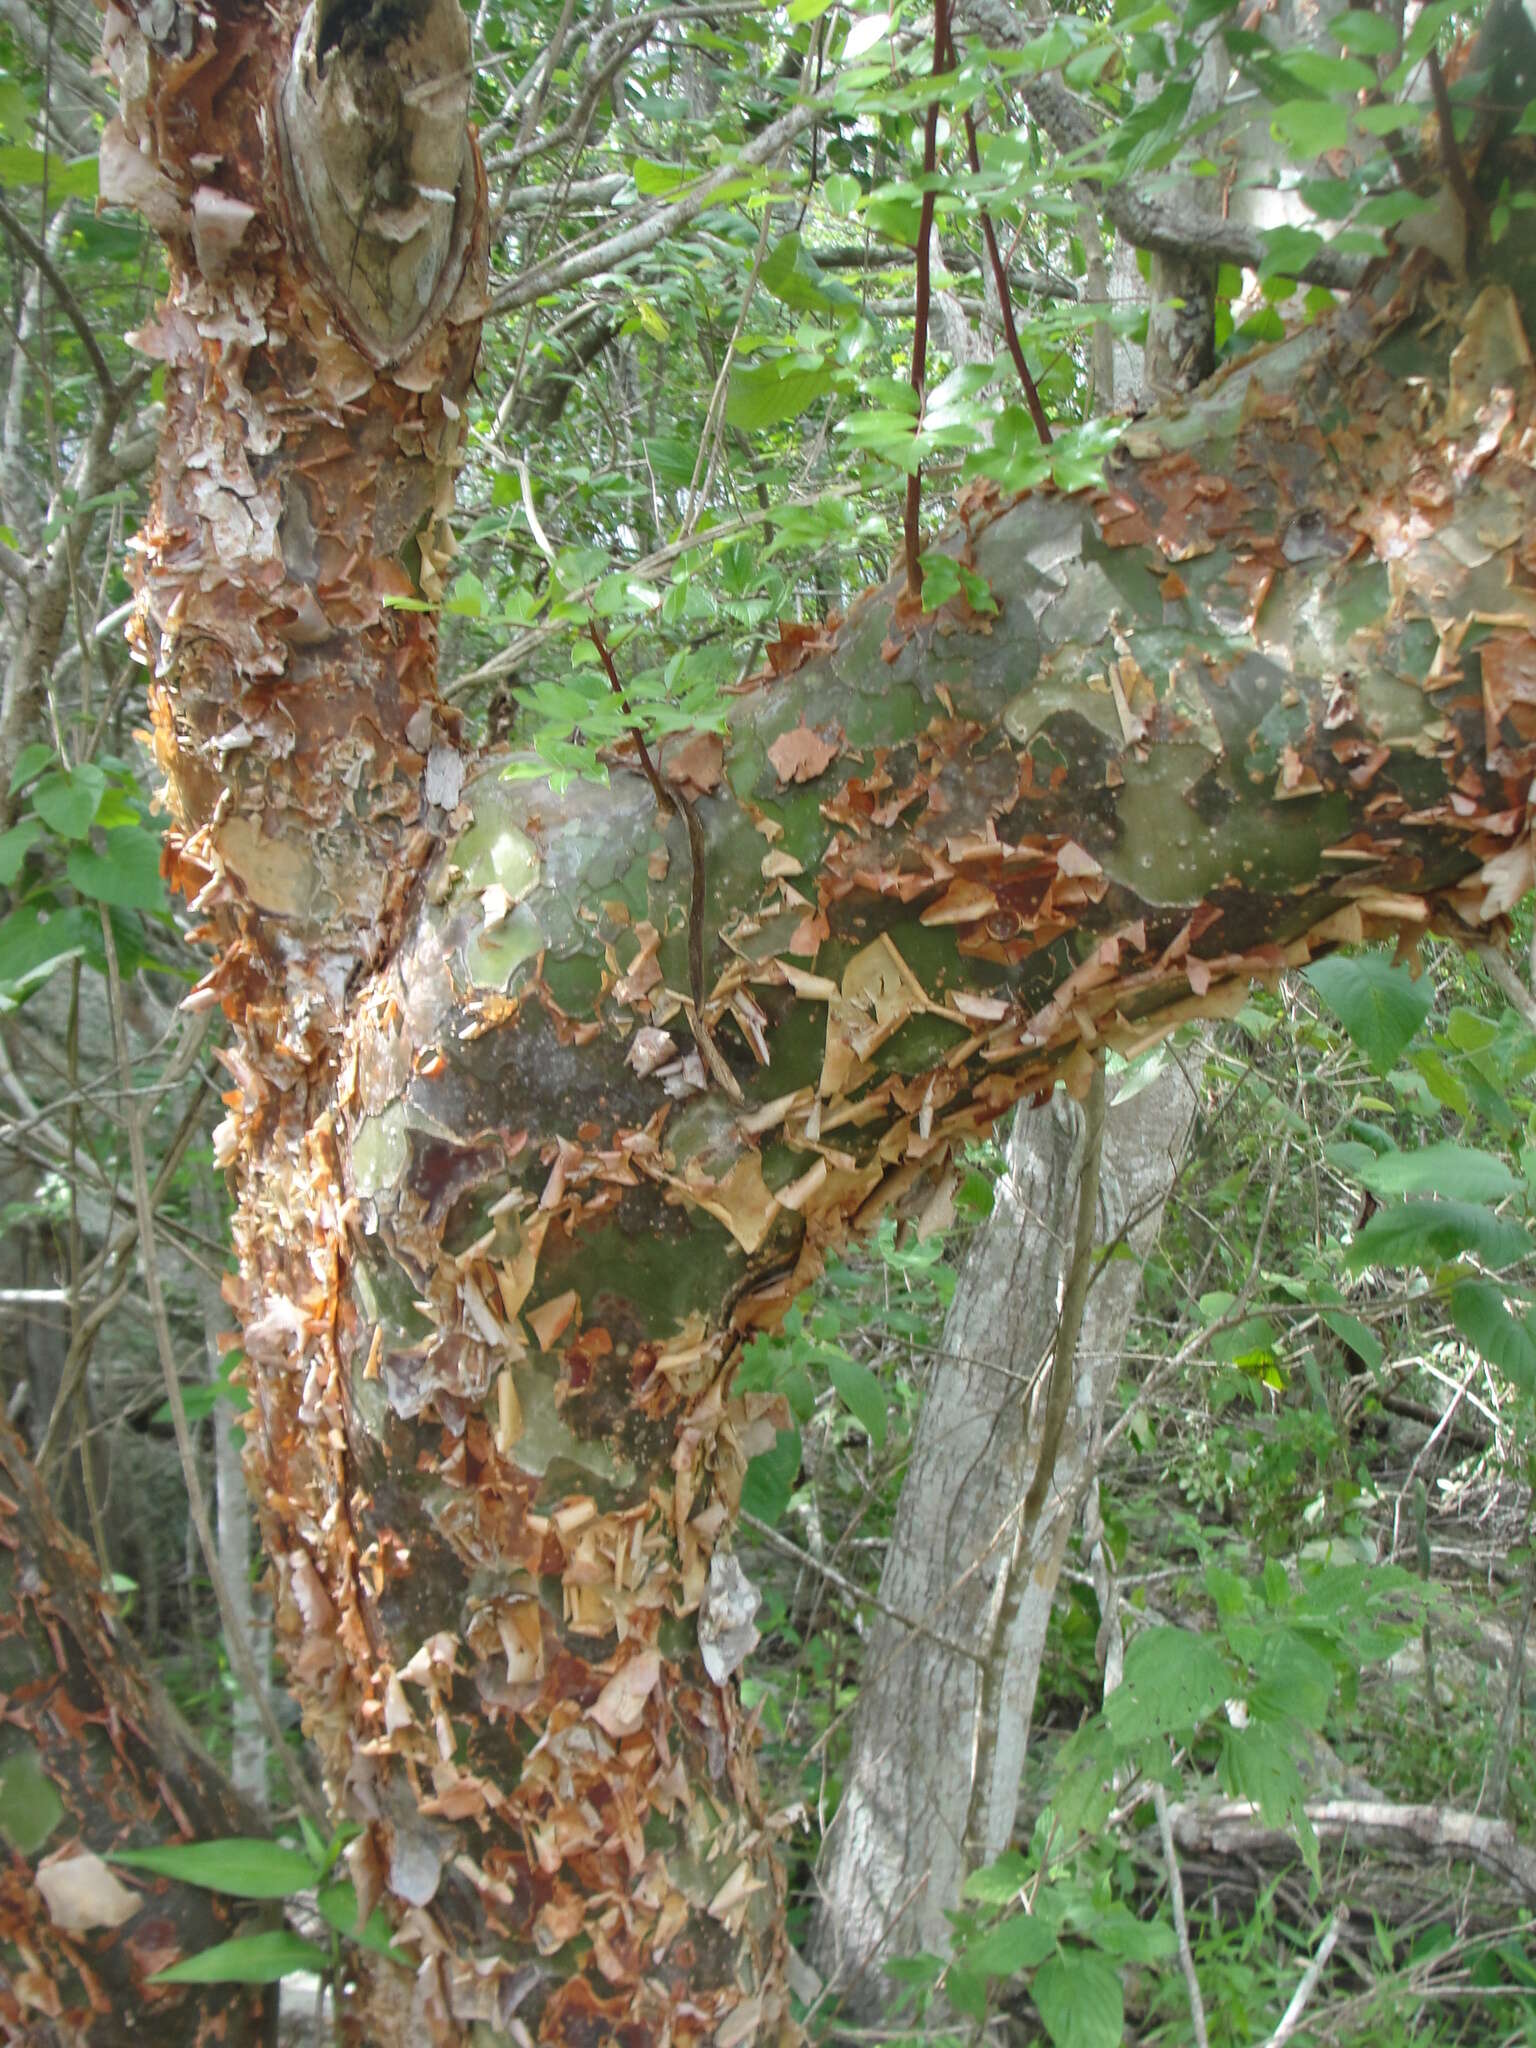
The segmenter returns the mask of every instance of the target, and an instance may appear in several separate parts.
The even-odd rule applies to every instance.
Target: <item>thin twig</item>
[[[1023,388],[1026,403],[1043,446],[1051,443],[1052,435],[1034,379],[1029,369],[1016,328],[1008,276],[988,208],[980,207],[980,224],[997,295],[1006,340]],[[981,171],[976,125],[968,105],[963,114],[969,164],[973,173],[979,178]],[[946,22],[949,59],[952,68],[959,68],[952,30]]]
[[[1208,2035],[1205,2011],[1189,1935],[1182,1878],[1172,1833],[1165,1790],[1161,1784],[1153,1782],[1151,1793],[1168,1876],[1170,1905],[1181,1964],[1187,1989],[1196,2048],[1208,2048]]]
[[[188,1498],[189,1510],[216,1600],[231,1666],[258,1709],[267,1738],[277,1755],[297,1800],[316,1825],[328,1830],[330,1823],[325,1801],[312,1785],[278,1724],[247,1639],[239,1622],[221,1569],[183,1399],[157,1257],[154,1210],[138,1106],[131,1094],[132,1066],[123,1019],[121,978],[110,917],[103,905],[100,918],[108,974],[109,1002],[114,1049],[124,1095],[123,1118],[128,1140],[134,1200],[146,1286],[161,1367]]]
[[[1282,2048],[1294,2033],[1313,1994],[1341,1933],[1345,1917],[1345,1909],[1340,1908],[1333,1915],[1319,1945],[1277,2027],[1264,2044],[1264,2048]]]
[[[119,400],[119,388],[76,296],[42,245],[0,199],[0,226],[46,280],[80,340],[99,383],[109,400]]]
[[[868,1606],[900,1626],[924,1638],[952,1655],[978,1665],[982,1661],[975,1647],[939,1633],[924,1621],[905,1613],[855,1584],[829,1563],[819,1559],[769,1524],[744,1511],[740,1514],[739,1521],[760,1539],[814,1572],[860,1606]]]

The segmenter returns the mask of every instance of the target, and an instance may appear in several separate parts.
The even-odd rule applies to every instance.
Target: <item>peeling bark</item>
[[[59,1523],[15,1433],[0,1420],[0,2035],[33,2048],[112,2048],[150,2038],[171,2048],[242,2048],[265,2040],[276,2017],[276,1997],[264,1987],[154,1987],[151,1975],[249,1925],[251,1908],[192,1887],[114,1869],[102,1859],[111,1851],[250,1831],[250,1815],[145,1674],[98,1584],[96,1561]]]
[[[255,1481],[289,1673],[336,1800],[367,1826],[349,1859],[365,1908],[384,1898],[417,1965],[413,1984],[383,1966],[354,1993],[349,2024],[370,2043],[466,2040],[475,2028],[545,2043],[769,2043],[788,2033],[780,1882],[734,1679],[704,1661],[745,1464],[783,1419],[773,1399],[732,1386],[743,1337],[776,1321],[833,1248],[897,1201],[932,1201],[954,1145],[1060,1078],[1083,1087],[1098,1044],[1129,1050],[1340,940],[1494,927],[1531,879],[1527,797],[1536,756],[1531,368],[1515,288],[1455,293],[1415,269],[1296,343],[1250,362],[1181,414],[1130,429],[1103,490],[1005,503],[973,493],[952,540],[995,591],[1000,615],[914,616],[888,587],[823,638],[792,628],[735,703],[730,737],[662,755],[687,804],[664,816],[634,762],[562,796],[462,758],[454,714],[437,698],[434,618],[387,602],[439,596],[459,430],[481,310],[483,195],[472,151],[453,190],[436,183],[453,157],[441,113],[459,57],[433,0],[297,13],[244,1],[147,36],[115,5],[105,34],[123,108],[108,189],[141,204],[168,239],[171,297],[143,342],[166,362],[167,428],[152,519],[138,543],[139,636],[172,818],[166,862],[218,953],[194,1000],[222,1003],[235,1033],[218,1155],[233,1175]],[[285,81],[295,44],[328,105],[367,101],[376,64],[414,82],[367,186],[321,110],[307,141]],[[339,268],[329,192],[360,257]]]

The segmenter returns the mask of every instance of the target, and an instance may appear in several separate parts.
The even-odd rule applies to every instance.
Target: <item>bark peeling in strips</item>
[[[105,1860],[111,1852],[253,1831],[252,1819],[139,1665],[131,1643],[103,1592],[95,1558],[60,1524],[15,1432],[0,1418],[0,2039],[46,2048],[107,2048],[144,2038],[174,2048],[249,2048],[268,2039],[276,1992],[245,1986],[175,1988],[150,1983],[155,1974],[213,1944],[257,1929],[261,1911],[203,1890],[116,1868]]]
[[[728,1542],[747,1460],[787,1418],[735,1374],[742,1338],[775,1322],[831,1249],[897,1203],[938,1215],[954,1146],[1059,1078],[1085,1088],[1097,1046],[1130,1050],[1340,941],[1494,929],[1531,880],[1529,789],[1536,764],[1536,484],[1528,215],[1518,215],[1480,292],[1437,282],[1421,258],[1299,340],[1251,358],[1182,411],[1128,427],[1104,490],[1003,502],[973,493],[948,541],[991,585],[1000,613],[915,616],[892,584],[823,636],[792,633],[734,707],[731,735],[663,758],[703,828],[705,1020],[736,1087],[706,1074],[691,1034],[693,848],[628,760],[606,790],[501,782],[496,763],[465,764],[435,688],[432,621],[384,599],[437,595],[461,399],[474,357],[481,207],[465,180],[406,190],[419,105],[423,179],[447,180],[443,94],[402,90],[393,169],[300,131],[368,100],[378,62],[420,85],[463,64],[449,16],[406,6],[315,15],[232,7],[161,49],[113,11],[107,45],[124,94],[117,183],[166,229],[173,291],[146,343],[167,359],[170,418],[155,513],[141,544],[141,629],[174,819],[168,859],[220,951],[205,988],[236,1026],[222,1155],[234,1172],[257,1479],[291,1675],[338,1800],[368,1825],[350,1860],[366,1906],[385,1898],[420,1965],[404,1987],[383,1968],[359,1989],[353,2023],[366,2040],[738,2045],[786,2034],[780,1885],[731,1667],[752,1629]]]

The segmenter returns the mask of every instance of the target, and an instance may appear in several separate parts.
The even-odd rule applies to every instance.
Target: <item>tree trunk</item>
[[[484,201],[465,122],[465,19],[451,0],[296,13],[250,1],[174,18],[157,44],[114,6],[105,36],[123,99],[103,189],[141,202],[168,238],[171,299],[145,341],[166,363],[167,431],[140,562],[140,635],[173,820],[166,861],[219,952],[197,1000],[222,1001],[235,1035],[219,1157],[232,1170],[253,1423],[250,1454],[290,1675],[336,1800],[366,1825],[350,1856],[364,1902],[386,1897],[418,1968],[404,1990],[385,1963],[348,1997],[353,2028],[374,2043],[465,2040],[476,2026],[548,2043],[770,2043],[787,2030],[781,1890],[737,1694],[740,1585],[723,1559],[746,1462],[779,1419],[770,1397],[732,1391],[742,1337],[777,1320],[832,1247],[942,1171],[953,1146],[1059,1076],[1083,1087],[1100,1043],[1129,1049],[1340,939],[1488,927],[1528,882],[1528,536],[1536,527],[1516,216],[1481,299],[1409,272],[1324,327],[1228,376],[1204,403],[1130,430],[1103,490],[970,504],[959,547],[996,592],[998,615],[911,616],[892,587],[864,598],[835,633],[774,648],[774,671],[735,697],[724,751],[662,805],[632,762],[561,795],[466,761],[436,686],[434,617],[460,429],[476,343]]]
[[[931,1617],[942,1643],[881,1619],[870,1637],[841,1801],[822,1854],[812,1959],[847,2010],[873,2019],[886,1995],[877,1956],[948,1951],[949,1921],[967,1872],[1000,1853],[1011,1837],[1049,1614],[1107,1396],[1112,1392],[1145,1258],[1187,1142],[1196,1100],[1181,1067],[1171,1062],[1149,1085],[1108,1111],[1094,1240],[1103,1249],[1123,1233],[1136,1258],[1104,1262],[1088,1296],[1067,1419],[1053,1466],[1048,1508],[1032,1526],[1020,1522],[1039,1446],[1043,1383],[1072,1245],[1084,1141],[1082,1114],[1065,1099],[1015,1121],[993,1217],[970,1248],[946,1322],[941,1360],[923,1408],[880,1586],[887,1611]],[[988,1669],[998,1711],[985,1716],[983,1675]],[[975,1645],[972,1659],[943,1645]]]
[[[111,1851],[251,1832],[251,1816],[144,1672],[100,1585],[96,1561],[58,1521],[14,1431],[0,1420],[0,1846],[0,2021],[6,2039],[41,2048],[110,2048],[149,2039],[172,2048],[244,2048],[267,2039],[276,1999],[268,1989],[236,1986],[158,1987],[147,1982],[156,1972],[233,1934],[252,1908],[199,1889],[113,1869],[103,1858]]]

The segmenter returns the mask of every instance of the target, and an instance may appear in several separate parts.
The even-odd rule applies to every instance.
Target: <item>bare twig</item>
[[[0,227],[47,281],[61,308],[75,330],[99,383],[109,399],[117,400],[119,389],[88,320],[75,294],[42,245],[0,199]]]
[[[859,1587],[829,1563],[817,1558],[773,1527],[743,1510],[739,1519],[755,1536],[814,1572],[858,1605],[868,1607],[954,1656],[979,1666],[981,1659],[975,1647],[937,1632],[925,1621],[905,1613]]]
[[[1186,1984],[1196,2048],[1208,2048],[1208,2032],[1202,1996],[1190,1941],[1181,1873],[1173,1837],[1166,1794],[1161,1784],[1153,1783],[1151,1793],[1168,1876],[1170,1904],[1180,1960]]]
[[[1313,1994],[1337,1942],[1345,1920],[1345,1912],[1342,1908],[1333,1913],[1320,1943],[1278,2025],[1265,2043],[1263,2048],[1282,2048],[1294,2033]]]

